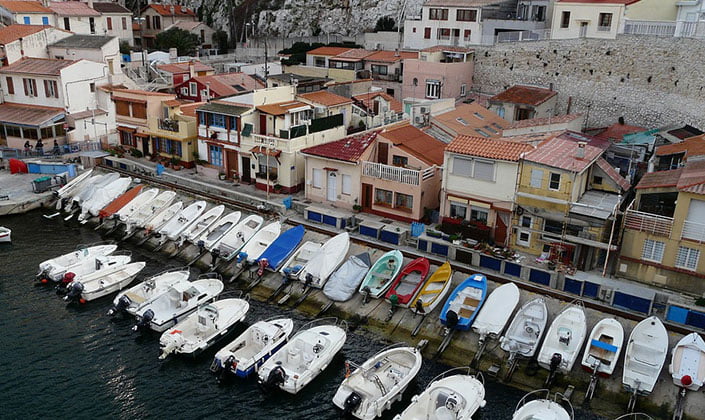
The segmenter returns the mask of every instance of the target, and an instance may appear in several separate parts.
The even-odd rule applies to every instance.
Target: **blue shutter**
[[[549,285],[550,283],[550,274],[541,270],[531,269],[530,272],[529,280],[532,282],[541,284],[545,285]]]
[[[480,258],[480,266],[482,267],[491,269],[496,271],[500,271],[501,265],[501,261],[498,259],[490,257],[485,255],[481,255]]]
[[[48,17],[44,16],[42,18],[42,24],[47,26],[49,25],[49,21]]]
[[[571,279],[566,277],[565,280],[564,284],[564,288],[563,290],[580,296],[582,287],[582,282],[577,280]]]
[[[504,273],[510,275],[517,277],[520,277],[521,273],[521,265],[513,263],[507,262],[505,262]]]
[[[30,17],[25,16],[23,19],[25,25],[30,25],[31,23],[30,21]]]

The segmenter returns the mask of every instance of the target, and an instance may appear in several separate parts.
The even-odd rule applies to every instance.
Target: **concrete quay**
[[[0,216],[6,215],[19,214],[38,208],[45,207],[54,199],[51,191],[35,194],[32,189],[32,181],[44,175],[40,174],[12,174],[8,171],[0,170]]]

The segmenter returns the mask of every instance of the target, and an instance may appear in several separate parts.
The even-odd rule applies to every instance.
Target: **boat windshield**
[[[465,406],[465,399],[454,391],[449,388],[443,387],[439,387],[431,392],[429,396],[430,402],[428,406],[429,414],[433,414],[435,418],[443,419],[448,418],[457,418],[459,413]]]

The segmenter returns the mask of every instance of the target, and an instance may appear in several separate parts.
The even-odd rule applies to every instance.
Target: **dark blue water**
[[[113,297],[97,300],[79,308],[67,307],[50,288],[36,287],[33,282],[38,262],[74,250],[77,244],[101,241],[100,236],[91,229],[57,219],[47,220],[37,211],[22,216],[0,217],[0,224],[12,228],[13,244],[0,246],[0,418],[184,418],[301,419],[337,419],[339,415],[331,400],[344,375],[344,360],[363,361],[388,344],[361,329],[350,333],[341,353],[326,371],[299,394],[293,396],[278,392],[264,394],[253,381],[234,380],[219,386],[208,368],[218,345],[194,359],[176,357],[161,363],[157,358],[159,352],[158,335],[137,335],[131,332],[132,320],[112,320],[105,315]],[[525,392],[489,381],[486,385],[487,406],[475,419],[510,419],[514,407]],[[396,403],[388,413],[388,418],[403,410],[412,395],[421,391],[432,378],[449,367],[425,359],[421,372],[401,403]],[[142,275],[148,275],[183,264],[130,245],[122,245],[133,252],[133,259],[149,262]],[[294,312],[252,301],[247,322],[284,314],[295,319],[297,328],[310,320]],[[599,418],[585,413],[576,413],[576,419]],[[246,327],[242,327],[225,340],[231,340]]]

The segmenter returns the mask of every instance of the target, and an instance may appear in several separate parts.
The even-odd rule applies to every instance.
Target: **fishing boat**
[[[72,195],[71,199],[64,208],[65,212],[69,210],[74,206],[82,207],[84,203],[92,197],[94,193],[107,185],[120,178],[119,174],[112,172],[113,173],[95,175],[90,178],[81,186],[80,190],[78,190]]]
[[[183,201],[179,201],[172,204],[158,213],[154,214],[153,217],[149,218],[144,225],[145,229],[148,233],[157,232],[172,219],[177,216],[183,207]]]
[[[473,274],[455,288],[448,299],[443,306],[440,317],[441,323],[450,329],[465,331],[469,330],[473,322],[484,302],[487,295],[487,280],[485,276],[480,274]]]
[[[238,265],[250,265],[255,262],[266,249],[274,242],[281,232],[281,224],[278,220],[265,226],[254,234],[248,242],[243,246],[238,255],[237,259]]]
[[[180,267],[166,270],[152,276],[135,286],[118,294],[113,301],[113,305],[108,312],[108,316],[121,312],[136,316],[138,308],[145,302],[150,300],[155,296],[163,294],[172,286],[178,283],[187,282],[191,273],[187,267]]]
[[[393,281],[398,275],[401,270],[403,262],[403,256],[399,250],[392,250],[382,255],[373,265],[361,283],[359,291],[363,296],[364,301],[370,298],[376,299],[382,296],[387,290]]]
[[[490,293],[483,307],[478,314],[472,326],[472,330],[478,334],[481,344],[486,337],[495,338],[499,337],[510,318],[519,301],[520,295],[518,287],[513,283],[506,283]]]
[[[215,301],[211,303],[199,306],[197,310],[163,333],[160,338],[160,354],[159,359],[163,360],[171,354],[181,354],[194,356],[206,349],[228,333],[238,323],[243,321],[249,309],[249,303],[246,299],[234,298],[230,298]]]
[[[84,276],[80,279],[69,284],[67,288],[67,294],[64,298],[65,301],[70,302],[80,301],[82,303],[94,300],[120,290],[130,284],[141,270],[146,266],[146,262],[136,262],[122,265],[117,264]]]
[[[266,269],[270,271],[278,271],[282,265],[292,254],[301,242],[305,233],[305,229],[303,225],[299,225],[287,230],[278,236],[256,260],[260,270],[259,275],[263,274],[262,270]]]
[[[419,292],[411,302],[409,307],[415,315],[426,315],[430,313],[442,302],[445,295],[449,292],[451,285],[453,272],[449,262],[445,262],[430,276],[426,280],[420,288]]]
[[[323,291],[324,295],[333,301],[342,302],[349,300],[354,295],[371,266],[370,254],[365,252],[360,254],[349,257],[330,277],[324,286]]]
[[[173,191],[162,191],[152,200],[144,204],[134,211],[125,222],[126,226],[126,230],[129,234],[131,232],[136,228],[143,228],[149,220],[171,206],[176,197],[176,193]]]
[[[10,243],[11,241],[11,235],[12,231],[8,228],[3,226],[0,226],[0,243]]]
[[[385,299],[401,307],[408,307],[411,301],[422,285],[427,276],[430,269],[430,264],[427,258],[420,257],[405,265],[390,286],[388,291],[385,296]]]
[[[178,245],[181,246],[187,241],[194,242],[202,235],[210,229],[218,220],[225,210],[225,205],[218,205],[203,213],[191,224],[180,233],[178,237]]]
[[[87,200],[83,202],[81,214],[79,215],[78,220],[82,222],[93,216],[98,216],[101,209],[107,206],[108,204],[126,191],[132,181],[132,177],[126,177],[124,178],[119,178],[107,185],[96,190],[94,194]]]
[[[705,343],[702,338],[698,333],[694,332],[683,337],[672,350],[671,362],[669,366],[669,373],[671,374],[674,384],[682,388],[692,391],[697,391],[702,387],[705,380]]]
[[[343,232],[327,240],[320,249],[307,263],[300,272],[298,276],[299,281],[303,282],[306,286],[316,288],[322,288],[329,277],[333,272],[343,261],[349,249],[350,243],[349,233]]]
[[[137,322],[132,331],[149,328],[158,332],[162,332],[173,326],[192,312],[199,306],[215,299],[224,289],[224,283],[219,278],[201,278],[192,282],[179,282],[174,284],[161,294],[155,296],[138,307],[137,312],[142,314],[136,316]]]
[[[102,255],[87,259],[82,259],[77,263],[66,268],[66,272],[60,280],[60,285],[56,287],[58,291],[62,289],[65,291],[67,286],[72,282],[82,280],[84,277],[114,266],[123,266],[131,262],[131,251],[118,251],[107,255]]]
[[[342,410],[346,416],[353,416],[362,420],[371,420],[382,415],[384,411],[389,409],[393,403],[401,399],[403,393],[418,373],[422,364],[421,352],[417,349],[402,343],[385,348],[367,360],[346,377],[337,390],[333,398],[333,403]],[[346,369],[351,363],[346,362]]]
[[[412,397],[412,403],[400,414],[396,416],[393,420],[420,420],[437,419],[470,420],[475,413],[486,405],[485,396],[485,390],[482,376],[470,375],[470,368],[455,368],[447,371],[433,379],[421,394]]]
[[[632,331],[625,349],[624,365],[622,382],[624,387],[628,392],[647,395],[652,392],[666,359],[669,348],[669,340],[667,331],[660,319],[655,316],[651,316],[638,323]]]
[[[144,185],[137,185],[124,193],[113,200],[107,205],[99,211],[98,216],[102,219],[112,217],[123,208],[136,198],[140,194],[144,187]]]
[[[285,278],[291,279],[295,279],[304,267],[313,256],[317,254],[322,246],[322,244],[314,241],[307,241],[293,253],[289,259],[284,264],[281,268],[280,271]]]
[[[624,338],[624,330],[621,324],[615,318],[606,318],[599,321],[593,328],[587,341],[583,355],[582,364],[583,369],[591,373],[596,373],[603,377],[609,377],[614,371],[622,349]]]
[[[291,394],[296,394],[318,376],[330,363],[334,357],[342,348],[346,340],[346,330],[334,324],[330,324],[331,319],[324,318],[312,322],[302,327],[282,349],[269,358],[260,368],[258,372],[258,382],[268,388],[277,387]],[[329,324],[317,325],[325,322]]]
[[[217,352],[211,365],[211,371],[221,374],[230,373],[242,378],[246,378],[257,371],[262,364],[287,343],[292,332],[294,324],[292,320],[287,318],[257,321],[233,341]]]
[[[562,420],[574,420],[574,411],[572,405],[562,394],[556,393],[553,401],[550,397],[550,390],[546,389],[542,389],[533,391],[525,395],[519,402],[512,417],[512,420],[535,420],[539,419]],[[545,394],[544,398],[540,398],[541,394]],[[532,400],[529,398],[537,398]]]
[[[241,216],[241,211],[234,211],[224,216],[220,219],[210,228],[204,232],[197,238],[196,243],[202,243],[203,247],[209,251],[212,251],[214,245],[226,234],[239,223]]]
[[[220,258],[226,261],[232,260],[242,248],[255,234],[262,226],[264,219],[258,215],[251,215],[243,219],[222,237],[213,247],[211,252],[215,254]]]
[[[160,237],[160,243],[164,243],[168,240],[176,240],[182,232],[202,214],[207,205],[205,201],[199,200],[182,209],[173,217],[164,224],[157,232]]]
[[[535,354],[543,334],[545,330],[548,318],[548,311],[544,299],[539,297],[532,300],[524,304],[517,312],[505,333],[500,339],[500,345],[501,349],[508,353],[510,361],[517,357],[532,358]]]
[[[61,281],[68,268],[77,264],[84,260],[94,261],[96,257],[112,254],[117,249],[117,245],[110,243],[101,243],[103,244],[85,245],[79,245],[75,251],[47,260],[39,264],[39,272],[36,276],[40,279],[48,279],[54,281]]]
[[[142,190],[140,194],[115,213],[114,217],[118,219],[121,223],[126,223],[131,216],[143,206],[148,205],[151,201],[155,199],[159,193],[159,190],[155,188],[149,188],[151,189]]]
[[[538,362],[540,366],[552,372],[557,369],[565,373],[570,373],[581,349],[587,333],[586,318],[582,304],[571,304],[560,313],[551,324],[546,335],[544,342],[538,354]]]

